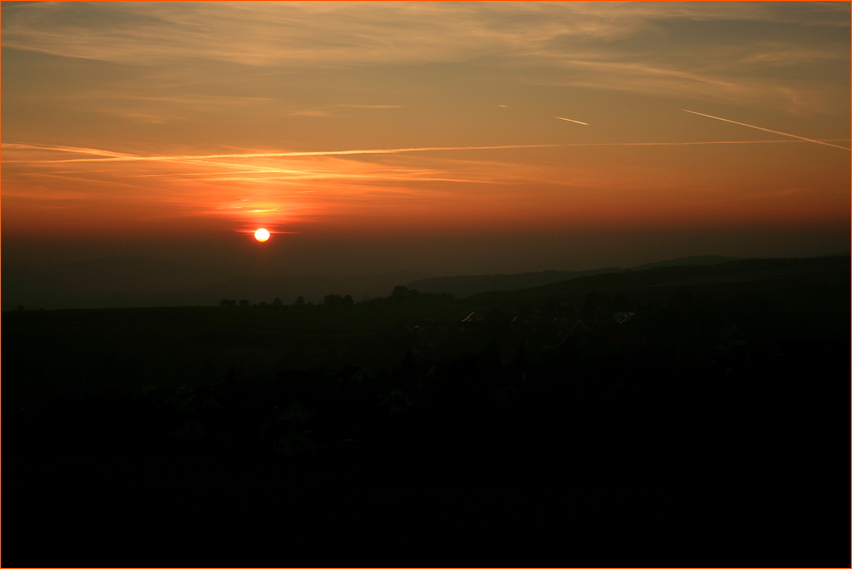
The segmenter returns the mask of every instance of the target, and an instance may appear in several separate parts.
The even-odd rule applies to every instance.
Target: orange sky
[[[262,225],[274,233],[264,246],[302,272],[421,270],[438,274],[463,270],[494,272],[591,268],[697,254],[749,256],[820,254],[848,248],[850,167],[849,136],[849,3],[631,2],[415,2],[263,2],[3,3],[3,261],[55,262],[73,241],[80,256],[139,254],[239,260],[253,230]],[[769,132],[688,112],[684,109],[776,131]],[[602,244],[593,250],[575,251],[583,240]],[[482,252],[489,242],[506,254]],[[553,256],[553,247],[576,253]]]

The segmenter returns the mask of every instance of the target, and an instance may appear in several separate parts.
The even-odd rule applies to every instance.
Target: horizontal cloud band
[[[607,146],[668,146],[691,145],[783,143],[799,142],[795,140],[748,140],[744,141],[707,141],[685,142],[625,142],[579,143],[527,145],[483,146],[455,147],[437,147],[353,150],[264,153],[166,156],[124,156],[105,158],[88,158],[53,160],[5,160],[4,163],[42,163],[46,164],[84,162],[122,162],[145,161],[175,161],[240,158],[296,157],[313,156],[376,154],[389,154],[411,152],[446,151],[455,150],[482,150],[538,148]],[[802,141],[826,143],[824,141],[801,138]],[[93,153],[91,149],[80,149],[80,152]],[[67,147],[61,147],[54,150],[69,151]],[[848,139],[827,139],[833,141],[848,141]],[[51,150],[51,147],[38,147],[45,150]],[[11,144],[7,146],[25,146],[23,145]],[[108,151],[97,151],[102,154]]]

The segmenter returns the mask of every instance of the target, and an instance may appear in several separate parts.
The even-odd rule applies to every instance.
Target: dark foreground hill
[[[727,566],[845,566],[849,564],[849,256],[819,259],[743,260],[714,266],[668,267],[584,277],[521,291],[488,293],[460,299],[397,288],[387,297],[354,304],[22,312],[3,315],[3,565],[134,565],[151,566],[464,565],[515,566]]]

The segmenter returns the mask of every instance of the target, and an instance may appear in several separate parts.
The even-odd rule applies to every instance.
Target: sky
[[[199,268],[198,283],[250,274],[287,276],[376,274],[403,271],[433,275],[504,273],[625,266],[702,254],[753,257],[812,256],[848,250],[850,223],[850,2],[206,2],[2,2],[2,245],[4,285],[26,289],[24,273],[88,263],[92,284],[103,259],[129,258]],[[265,244],[252,239],[259,226],[273,233]]]

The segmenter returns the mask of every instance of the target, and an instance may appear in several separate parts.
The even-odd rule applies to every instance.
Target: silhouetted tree
[[[324,297],[323,304],[325,306],[332,307],[337,307],[342,303],[342,299],[340,295],[334,294],[329,294]]]
[[[275,298],[273,301],[273,306],[282,306],[282,300],[279,298]]]
[[[348,294],[343,297],[341,302],[343,306],[352,306],[354,303],[353,298],[349,295]]]
[[[392,298],[398,298],[406,296],[409,291],[407,287],[400,285],[395,286],[391,295]]]
[[[419,296],[419,292],[416,290],[409,290],[407,287],[399,285],[399,286],[394,287],[391,298],[396,300],[396,302],[400,302],[406,299],[414,299]]]
[[[302,297],[304,296],[298,296],[295,302],[294,303],[295,306],[304,306],[305,304],[305,299]]]
[[[250,306],[250,304],[249,300],[243,299],[244,300],[240,300],[239,305],[240,307]]]

